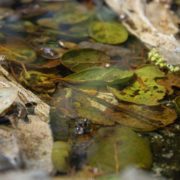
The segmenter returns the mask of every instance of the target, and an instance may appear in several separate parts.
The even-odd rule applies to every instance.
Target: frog
[[[156,48],[152,48],[148,53],[148,59],[156,65],[160,67],[162,69],[167,69],[171,72],[176,73],[174,72],[179,72],[180,70],[180,66],[178,65],[172,65],[167,63],[164,58],[159,52]]]

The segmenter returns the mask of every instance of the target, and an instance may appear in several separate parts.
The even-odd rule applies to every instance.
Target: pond
[[[116,14],[101,1],[77,1],[73,0],[59,1],[25,1],[5,2],[6,6],[1,5],[0,10],[0,64],[7,69],[18,82],[38,96],[51,107],[50,118],[50,125],[54,141],[52,153],[53,168],[53,176],[70,178],[118,179],[118,174],[125,168],[132,166],[137,167],[153,174],[157,177],[164,177],[168,179],[180,179],[180,125],[179,121],[180,107],[180,78],[178,72],[171,72],[164,68],[160,68],[152,63],[148,58],[148,50],[141,42],[128,32],[119,20]]]

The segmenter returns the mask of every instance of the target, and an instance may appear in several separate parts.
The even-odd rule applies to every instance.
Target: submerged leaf
[[[180,88],[180,77],[176,74],[172,73],[168,73],[166,77],[162,79],[157,80],[157,83],[161,85],[162,86],[164,86],[167,91],[167,92],[170,96],[173,92],[173,87],[175,87]]]
[[[118,106],[117,110],[113,111],[110,110],[107,114],[112,115],[115,121],[121,124],[134,128],[138,130],[145,131],[150,131],[155,130],[159,128],[164,127],[168,125],[173,123],[176,120],[177,116],[175,110],[164,106],[151,107],[147,106],[135,105],[132,104],[132,105],[121,103]]]
[[[177,117],[175,110],[167,107],[162,106],[152,107],[122,103],[122,102],[118,104],[118,102],[111,93],[107,93],[97,92],[92,94],[91,91],[85,90],[83,91],[75,89],[66,88],[61,90],[59,93],[57,92],[54,98],[58,99],[57,105],[59,110],[67,117],[76,118],[82,118],[89,119],[92,123],[96,124],[105,125],[113,125],[117,123],[134,128],[141,131],[151,131],[159,128],[164,127],[174,122]]]
[[[69,168],[69,164],[68,160],[70,152],[71,146],[69,143],[61,141],[56,141],[53,146],[52,155],[52,160],[54,167],[55,170],[59,172],[67,172]]]
[[[175,98],[175,107],[178,114],[179,116],[180,114],[180,96],[179,96]]]
[[[26,71],[28,72],[23,72],[20,74],[19,81],[27,87],[34,91],[41,93],[49,93],[54,92],[55,88],[55,82],[53,80],[58,76],[56,76],[53,74],[46,74],[36,71]]]
[[[10,44],[8,45],[0,45],[0,54],[5,56],[7,60],[13,61],[17,61],[27,63],[33,62],[36,58],[36,52],[31,49],[25,46],[21,45],[19,46],[16,44],[12,45]]]
[[[128,71],[122,70],[118,68],[114,67],[105,68],[101,67],[92,67],[76,73],[70,75],[65,77],[65,80],[75,83],[84,83],[88,85],[93,85],[97,86],[106,85],[126,85],[132,78],[134,74],[132,71]]]
[[[67,2],[65,6],[65,3],[59,10],[55,12],[51,18],[47,17],[39,19],[37,22],[40,26],[47,27],[55,29],[57,29],[62,25],[64,24],[73,25],[87,21],[92,15],[93,14],[89,11],[83,6],[77,3],[73,2]],[[59,4],[57,6],[61,7],[59,5]]]
[[[119,23],[115,22],[95,22],[90,25],[89,33],[90,37],[91,37],[97,41],[102,43],[113,44],[118,44],[122,43],[126,41],[128,37],[128,33],[124,26]]]
[[[136,166],[140,168],[150,168],[152,163],[152,155],[150,149],[149,142],[144,138],[139,136],[135,132],[128,128],[117,127],[115,128],[104,128],[99,130],[98,134],[95,138],[95,142],[90,147],[88,151],[89,152],[88,161],[88,165],[92,166],[94,168],[98,168],[99,171],[106,174],[109,173],[116,173],[118,172],[124,168],[131,165]]]
[[[59,23],[58,23],[51,18],[42,18],[37,20],[37,24],[43,27],[46,27],[54,29],[58,29],[59,25]]]
[[[72,25],[79,23],[80,23],[87,20],[91,17],[92,13],[90,10],[86,10],[88,9],[84,6],[74,1],[73,1],[66,3],[66,5],[64,4],[62,9],[55,14],[53,19],[57,22],[59,22],[61,24],[74,24]]]
[[[150,105],[150,106],[154,105],[158,105],[159,103],[158,101],[162,99],[165,96],[166,90],[163,86],[157,84],[155,80],[155,78],[160,78],[164,77],[164,73],[160,71],[157,67],[153,66],[147,66],[140,69],[136,70],[137,79],[136,80],[133,84],[127,87],[122,90],[120,90],[110,87],[108,88],[110,92],[111,92],[120,100],[121,100],[138,104]]]
[[[101,51],[87,48],[88,49],[82,49],[72,50],[67,52],[63,55],[61,60],[63,65],[67,67],[73,71],[77,72],[87,68],[97,66],[101,66],[105,65],[105,64],[110,62],[110,57],[105,54]]]

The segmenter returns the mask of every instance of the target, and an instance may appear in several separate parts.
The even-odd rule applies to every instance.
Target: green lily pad
[[[55,170],[59,172],[67,172],[69,169],[69,164],[68,159],[70,154],[71,146],[69,143],[61,141],[56,141],[53,146],[52,153],[52,160],[54,167]]]
[[[150,168],[152,164],[152,155],[150,149],[149,142],[144,138],[140,136],[130,129],[128,128],[121,127],[117,127],[115,128],[106,128],[100,129],[97,136],[95,138],[95,143],[91,145],[88,151],[90,156],[88,156],[88,165],[92,166],[94,168],[98,168],[99,171],[105,173],[105,174],[112,173],[116,173],[123,169],[124,168],[132,165],[141,168]]]
[[[142,104],[151,106],[156,105],[160,104],[159,103],[158,101],[164,98],[166,91],[165,87],[157,84],[155,80],[156,78],[160,78],[164,77],[164,73],[160,71],[157,67],[153,66],[146,66],[142,68],[137,70],[136,71],[137,78],[136,80],[133,84],[127,87],[122,90],[119,90],[115,88],[110,87],[108,88],[110,92],[112,92],[115,96],[117,98],[120,100],[121,100],[138,104]]]
[[[105,65],[105,64],[110,62],[110,57],[105,54],[101,51],[87,48],[88,49],[81,49],[71,50],[67,52],[62,56],[61,61],[63,65],[67,67],[73,71],[77,72],[90,67],[97,66],[101,66]]]
[[[126,85],[132,78],[134,74],[132,71],[127,71],[119,69],[120,68],[112,67],[107,68],[101,67],[91,67],[93,68],[86,69],[76,73],[70,75],[65,77],[65,79],[71,82],[78,83],[84,83],[88,85],[93,85],[97,86],[106,85]]]
[[[90,37],[91,37],[95,40],[102,43],[113,44],[118,44],[122,43],[126,41],[128,37],[128,33],[124,26],[119,23],[115,22],[95,22],[93,23],[92,23],[89,29],[89,33]]]

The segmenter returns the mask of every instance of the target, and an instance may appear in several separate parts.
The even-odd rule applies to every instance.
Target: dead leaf
[[[169,95],[173,94],[173,87],[180,88],[180,79],[179,75],[173,73],[169,73],[165,76],[166,77],[162,79],[158,79],[156,82],[162,86],[164,86],[166,88],[167,92]]]

